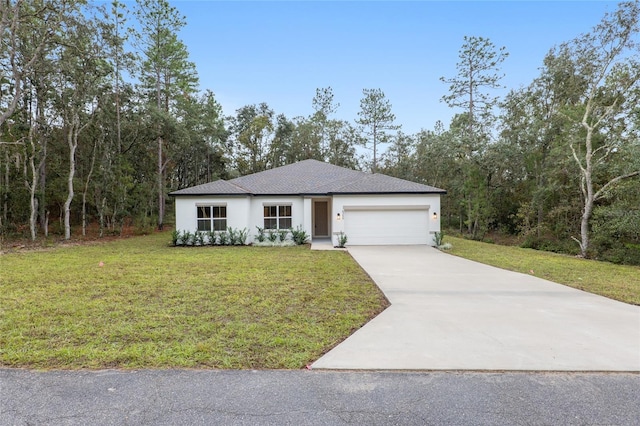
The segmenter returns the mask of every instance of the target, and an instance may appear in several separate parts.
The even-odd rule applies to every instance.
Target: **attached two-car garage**
[[[375,206],[350,206],[344,205],[344,231],[348,238],[348,245],[398,245],[429,244],[433,237],[429,231],[429,206],[423,205],[399,206],[395,205]]]

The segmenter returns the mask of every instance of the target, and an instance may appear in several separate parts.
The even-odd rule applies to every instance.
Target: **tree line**
[[[457,112],[451,121],[411,135],[403,132],[382,89],[363,89],[358,116],[349,121],[338,118],[339,105],[330,87],[317,89],[311,101],[312,115],[287,118],[264,103],[246,105],[226,118],[212,91],[199,89],[197,70],[178,34],[187,22],[167,0],[140,0],[129,6],[117,1],[100,6],[77,0],[6,0],[1,3],[0,100],[0,232],[5,236],[25,235],[33,239],[55,233],[70,239],[73,225],[83,234],[89,224],[97,224],[101,233],[119,233],[129,221],[140,227],[164,227],[169,191],[219,179],[240,176],[311,158],[350,168],[379,172],[447,189],[441,212],[444,225],[481,240],[494,232],[519,236],[524,246],[581,254],[619,262],[640,263],[640,87],[638,1],[623,2],[589,32],[550,49],[531,84],[511,90],[501,99],[495,95],[502,87],[501,65],[509,53],[484,37],[464,37],[455,76],[442,76],[444,101]]]

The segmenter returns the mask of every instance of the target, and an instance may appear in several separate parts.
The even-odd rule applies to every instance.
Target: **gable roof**
[[[231,195],[319,195],[342,194],[409,194],[446,193],[445,190],[381,174],[372,174],[341,167],[315,160],[310,159],[229,180],[220,180],[172,192],[170,196]]]

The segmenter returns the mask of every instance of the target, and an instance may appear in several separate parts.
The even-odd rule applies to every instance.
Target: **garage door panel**
[[[401,210],[358,210],[345,213],[345,232],[348,238],[348,245],[391,245],[414,244],[428,244],[428,210],[415,210],[411,211]]]

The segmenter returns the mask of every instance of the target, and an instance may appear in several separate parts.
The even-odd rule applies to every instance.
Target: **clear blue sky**
[[[544,56],[553,46],[587,32],[600,21],[606,11],[615,12],[617,3],[605,1],[502,1],[498,2],[374,1],[257,1],[197,1],[173,0],[172,4],[186,17],[187,25],[180,34],[198,70],[201,89],[212,89],[228,116],[244,105],[265,102],[277,113],[284,113],[287,117],[306,116],[313,112],[311,104],[316,88],[331,86],[340,105],[335,117],[351,121],[356,119],[363,88],[381,88],[391,103],[398,123],[406,133],[414,133],[422,129],[432,129],[438,119],[447,125],[455,112],[439,101],[448,89],[438,78],[454,76],[458,53],[465,35],[487,37],[497,46],[505,46],[511,56],[503,63],[504,83],[509,89],[528,85],[537,75]]]

